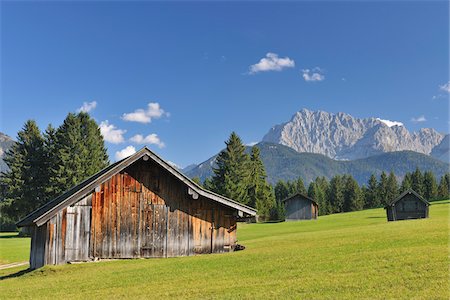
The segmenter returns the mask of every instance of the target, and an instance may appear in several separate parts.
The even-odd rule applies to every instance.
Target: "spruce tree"
[[[419,168],[415,168],[417,169],[412,173],[411,182],[411,188],[417,193],[422,196],[423,196],[424,191],[423,182],[423,176]]]
[[[344,200],[344,185],[342,176],[338,175],[335,175],[330,181],[329,195],[330,199],[330,213],[343,212]]]
[[[344,196],[344,200],[343,211],[347,212],[351,211],[355,211],[363,209],[364,202],[361,196],[361,191],[359,186],[355,179],[350,175],[348,175],[343,177],[344,183],[344,190],[343,192]]]
[[[376,176],[372,174],[369,179],[367,187],[365,194],[365,207],[368,208],[376,208],[381,206],[381,201],[380,196],[378,192],[378,182]]]
[[[385,172],[383,170],[380,176],[380,180],[378,186],[378,194],[382,205],[386,205],[393,199],[388,199],[389,195],[388,194],[388,178]]]
[[[447,173],[441,177],[438,189],[438,195],[439,199],[449,199],[450,197],[450,173]]]
[[[217,167],[213,168],[214,175],[212,176],[211,187],[213,191],[247,205],[250,200],[248,194],[248,176],[249,178],[248,170],[249,158],[245,151],[245,147],[238,135],[233,131],[228,141],[226,143],[226,148],[218,154],[216,161]]]
[[[285,199],[289,197],[289,190],[286,182],[282,180],[279,180],[276,184],[274,189],[275,191],[275,197],[278,203]]]
[[[109,164],[108,158],[104,142],[97,124],[88,114],[82,112],[77,114],[69,113],[62,125],[58,128],[54,134],[54,154],[53,159],[54,163],[51,172],[49,189],[51,189],[53,193],[57,195],[76,185],[105,167]]]
[[[248,187],[249,205],[257,208],[258,214],[262,220],[268,220],[270,216],[270,212],[275,205],[275,199],[273,191],[270,185],[266,182],[267,175],[263,164],[260,158],[260,150],[255,146],[251,149],[251,154],[249,164],[249,178]]]
[[[408,172],[407,172],[404,177],[400,188],[400,193],[402,193],[406,191],[407,190],[412,189],[412,174]]]
[[[1,174],[0,180],[3,187],[4,199],[2,205],[2,214],[6,213],[8,216],[17,221],[46,202],[45,185],[46,185],[44,140],[35,121],[30,120],[25,123],[23,128],[18,134],[17,141],[6,154],[4,160],[10,170]]]
[[[317,177],[315,181],[316,189],[316,197],[315,199],[319,206],[319,215],[324,215],[332,213],[331,203],[330,200],[329,183],[325,177]]]
[[[389,203],[396,198],[399,194],[399,192],[397,180],[394,173],[391,171],[388,177],[387,184],[386,194],[386,198],[388,202],[384,204],[386,204]]]
[[[425,171],[423,175],[423,196],[427,201],[432,200],[436,198],[437,196],[437,191],[438,189],[435,176],[434,175],[431,171]]]

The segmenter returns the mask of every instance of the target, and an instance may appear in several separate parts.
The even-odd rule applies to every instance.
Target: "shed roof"
[[[281,201],[283,202],[287,201],[291,199],[299,196],[306,199],[311,201],[315,204],[318,205],[318,203],[313,199],[305,195],[300,193],[298,193],[294,194],[294,195],[287,198]]]
[[[405,191],[396,198],[389,203],[389,204],[385,206],[385,208],[389,206],[394,206],[395,203],[402,199],[405,195],[410,194],[412,194],[421,201],[425,203],[426,205],[430,205],[430,203],[416,192],[414,190],[410,189],[409,189]]]
[[[114,175],[129,166],[133,163],[146,155],[181,181],[189,188],[189,193],[193,192],[229,207],[236,209],[248,215],[253,216],[257,215],[255,209],[239,203],[233,200],[205,189],[194,182],[175,168],[162,159],[148,148],[145,147],[134,154],[128,157],[114,163],[85,180],[31,213],[21,220],[16,225],[19,227],[35,224],[40,226],[46,222],[56,213],[60,210],[76,202],[80,199],[93,192],[98,185],[106,181]]]

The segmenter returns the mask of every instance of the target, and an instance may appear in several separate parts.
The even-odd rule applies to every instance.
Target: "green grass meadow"
[[[449,299],[449,200],[432,203],[429,219],[402,221],[387,223],[384,209],[376,209],[320,217],[318,221],[307,221],[264,224],[238,224],[238,242],[246,246],[246,250],[227,254],[217,254],[178,258],[123,260],[55,266],[49,266],[30,272],[24,272],[25,267],[0,270],[0,299],[25,298],[146,298],[150,299],[173,298],[278,299]],[[0,238],[0,260],[2,264],[14,261],[28,260],[29,239],[20,238]]]

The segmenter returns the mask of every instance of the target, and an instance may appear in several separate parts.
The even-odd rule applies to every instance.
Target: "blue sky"
[[[441,132],[449,132],[449,5],[447,1],[353,2],[179,2],[54,2],[2,1],[1,6],[1,116],[0,131],[14,137],[27,119],[35,119],[43,130],[48,124],[59,125],[68,113],[92,102],[90,113],[107,133],[110,158],[114,162],[116,152],[131,146],[139,149],[144,142],[164,158],[183,166],[205,160],[222,149],[231,131],[236,131],[246,143],[260,141],[270,127],[289,120],[294,113],[302,108],[349,113],[356,117],[375,117],[402,122],[410,131],[430,126]]]

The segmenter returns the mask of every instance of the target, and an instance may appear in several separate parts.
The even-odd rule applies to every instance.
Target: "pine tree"
[[[412,189],[412,174],[408,172],[409,173],[406,173],[403,179],[400,189],[400,193],[402,193],[406,191],[407,190]]]
[[[387,205],[392,199],[388,199],[389,195],[388,194],[388,178],[385,172],[383,171],[380,176],[380,180],[378,186],[378,191],[379,199],[381,200],[381,204],[383,205]]]
[[[343,195],[344,189],[343,178],[339,175],[335,175],[330,181],[329,197],[330,199],[330,213],[343,212],[344,200],[344,193]]]
[[[301,177],[299,177],[295,183],[296,191],[296,193],[303,194],[301,195],[306,195],[307,193],[304,183]]]
[[[46,202],[45,187],[46,182],[45,173],[45,163],[44,140],[35,121],[30,120],[25,123],[23,128],[18,134],[17,141],[7,153],[4,159],[9,168],[8,172],[2,174],[0,178],[1,184],[3,186],[4,200],[2,204],[2,214],[5,213],[12,219],[17,220],[34,210]]]
[[[276,183],[275,188],[275,197],[277,201],[277,202],[281,202],[283,200],[289,197],[289,190],[286,182],[282,180],[280,180]]]
[[[275,199],[273,191],[270,185],[266,182],[267,175],[263,164],[260,158],[260,150],[256,146],[252,147],[249,165],[249,178],[248,187],[249,205],[257,208],[258,213],[259,217],[263,220],[268,220],[270,216],[270,212],[275,205]]]
[[[424,189],[423,193],[423,197],[427,200],[432,200],[436,198],[437,196],[438,188],[435,176],[434,175],[431,171],[425,171],[423,175],[423,189]]]
[[[397,180],[394,173],[391,171],[388,177],[387,181],[386,198],[389,203],[396,198],[399,194],[399,192]]]
[[[88,177],[94,174],[105,167],[109,164],[108,158],[104,142],[99,129],[94,120],[90,118],[88,114],[82,112],[77,114],[69,113],[62,125],[58,128],[54,134],[54,165],[51,170],[50,185],[49,189],[57,195],[76,185]]]
[[[369,179],[366,191],[365,192],[365,207],[368,208],[377,208],[381,206],[381,201],[380,196],[378,193],[378,182],[376,176],[372,174]]]
[[[245,147],[238,135],[233,131],[228,141],[225,143],[227,148],[218,154],[216,161],[217,167],[213,168],[214,174],[212,178],[211,185],[212,190],[215,192],[244,204],[248,204],[250,200],[248,194],[248,176],[249,178],[248,170],[249,158],[245,151]]]
[[[419,168],[415,168],[417,169],[412,173],[411,182],[411,188],[417,193],[422,196],[423,196],[424,191],[423,182],[423,176]]]
[[[332,213],[331,203],[330,200],[329,183],[325,177],[317,177],[315,181],[316,189],[316,198],[314,198],[318,204],[319,208],[319,215],[324,215]]]
[[[438,195],[439,199],[449,199],[450,197],[450,173],[447,173],[441,177],[438,189]]]
[[[344,198],[343,211],[347,212],[351,211],[355,211],[363,209],[364,202],[361,195],[361,191],[359,186],[355,179],[350,175],[348,175],[343,177],[344,185],[344,192],[343,190]]]

